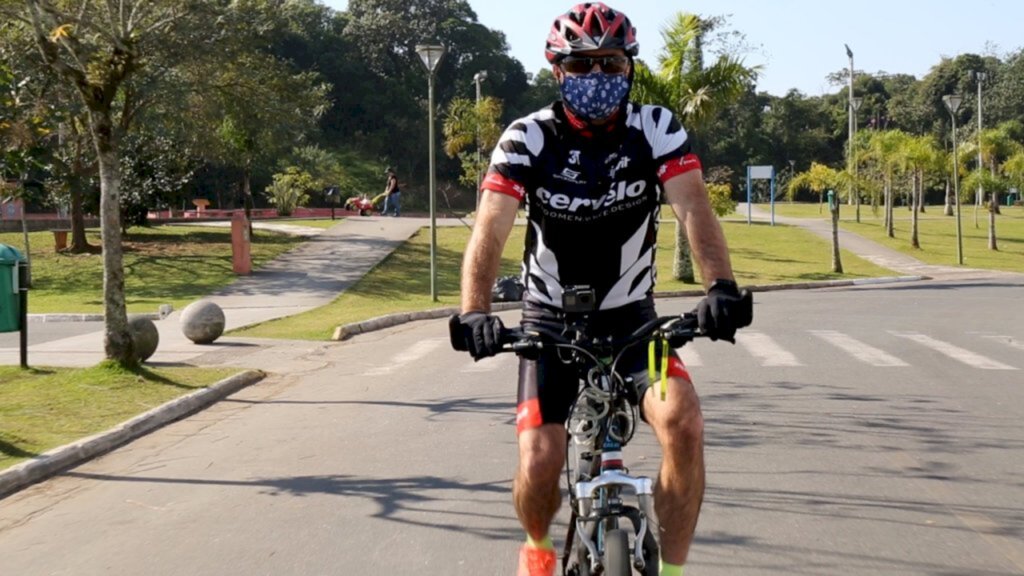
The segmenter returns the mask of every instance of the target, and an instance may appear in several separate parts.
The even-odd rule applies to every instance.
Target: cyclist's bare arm
[[[676,216],[685,227],[690,245],[697,264],[700,270],[703,283],[706,289],[715,279],[734,280],[727,244],[721,226],[711,207],[701,170],[690,170],[674,177],[664,183],[666,197]]]
[[[491,191],[485,189],[481,196],[474,227],[463,260],[461,280],[461,308],[463,312],[476,311],[489,312],[491,308],[492,290],[500,263],[500,258],[516,217],[519,204],[518,200],[508,195]]]

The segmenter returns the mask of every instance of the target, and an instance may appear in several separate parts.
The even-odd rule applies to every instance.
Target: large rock
[[[153,321],[146,317],[142,316],[136,316],[129,319],[128,325],[133,344],[133,350],[135,356],[139,362],[144,362],[156,352],[159,342],[159,332]]]
[[[225,327],[225,317],[221,308],[213,302],[208,300],[200,300],[187,306],[182,312],[180,319],[182,330],[185,336],[197,344],[207,344],[213,342],[222,335]]]

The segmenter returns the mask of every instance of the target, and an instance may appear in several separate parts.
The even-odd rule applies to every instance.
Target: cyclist
[[[594,309],[588,316],[590,334],[624,336],[655,316],[653,299],[655,242],[661,203],[664,198],[686,229],[695,259],[705,280],[706,295],[697,307],[701,327],[713,339],[729,339],[752,319],[751,300],[742,298],[734,279],[724,234],[710,206],[698,158],[692,153],[687,133],[667,108],[628,102],[638,47],[634,28],[624,14],[598,2],[578,4],[554,21],[546,43],[546,55],[561,89],[561,101],[510,124],[493,153],[482,191],[476,222],[464,256],[461,284],[461,312],[457,329],[475,360],[499,352],[500,319],[490,314],[491,290],[521,200],[527,207],[527,228],[522,275],[525,288],[522,325],[564,325],[563,296],[584,284],[592,290]],[[548,528],[561,503],[559,483],[567,440],[564,424],[576,392],[576,372],[553,352],[542,352],[537,359],[520,359],[517,422],[519,461],[513,487],[514,506],[527,535],[519,557],[519,576],[552,576],[557,561]],[[681,575],[694,532],[704,491],[703,424],[698,398],[683,364],[674,353],[669,360],[669,386],[666,400],[648,392],[646,347],[638,347],[620,362],[620,371],[634,374],[642,417],[652,426],[664,454],[655,490],[655,504],[660,526],[661,576]]]

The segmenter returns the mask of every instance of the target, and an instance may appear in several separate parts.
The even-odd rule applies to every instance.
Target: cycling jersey
[[[647,299],[653,292],[656,275],[654,261],[657,231],[664,181],[701,166],[692,152],[686,131],[668,109],[659,106],[628,104],[607,129],[595,128],[590,132],[573,127],[560,102],[516,121],[506,129],[494,151],[482,188],[525,200],[528,222],[522,272],[526,301],[560,309],[564,287],[585,285],[594,288],[598,310],[614,309]]]

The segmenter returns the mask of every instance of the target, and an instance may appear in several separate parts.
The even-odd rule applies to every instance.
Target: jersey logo
[[[643,180],[632,183],[620,182],[612,185],[607,193],[597,198],[587,198],[575,197],[560,193],[553,193],[543,188],[538,188],[537,197],[543,205],[558,212],[574,214],[579,213],[581,209],[596,213],[608,210],[615,211],[630,208],[644,201],[644,194],[647,183]]]
[[[571,150],[569,154],[569,163],[575,165],[579,165],[580,159],[580,150]]]
[[[575,183],[579,183],[579,177],[582,173],[568,168],[564,168],[560,174],[555,175],[555,177],[563,180]]]
[[[610,171],[610,177],[615,178],[618,171],[628,167],[631,159],[625,155],[624,157],[620,158],[618,162]]]

